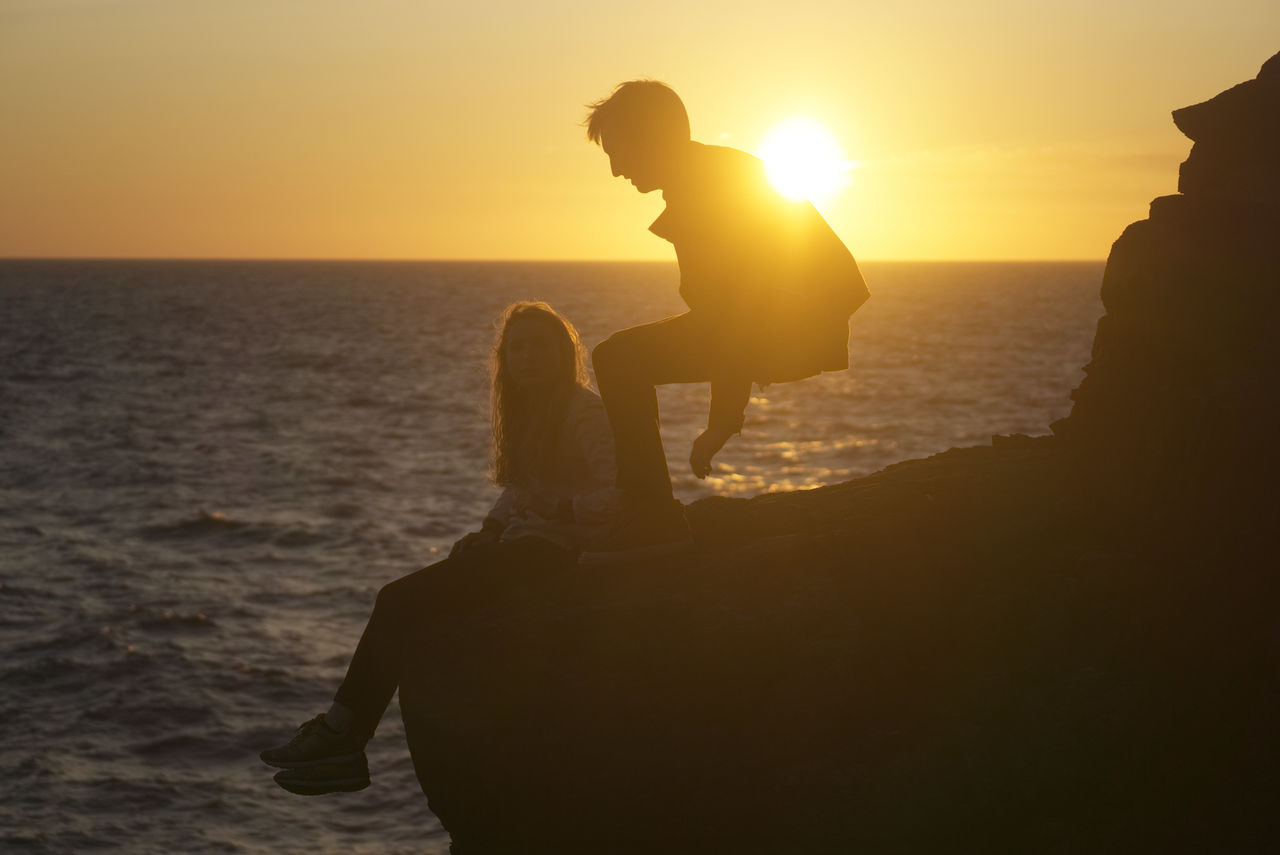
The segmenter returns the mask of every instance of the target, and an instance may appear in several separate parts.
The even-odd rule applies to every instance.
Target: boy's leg
[[[658,506],[672,501],[672,487],[660,436],[656,385],[710,381],[716,374],[717,348],[706,326],[689,312],[658,322],[630,328],[616,333],[593,350],[592,359],[597,383],[612,426],[618,469],[617,485],[633,503],[643,506]]]

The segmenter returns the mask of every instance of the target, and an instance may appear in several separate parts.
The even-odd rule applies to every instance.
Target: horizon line
[[[274,256],[75,256],[36,256],[0,255],[0,262],[22,261],[31,262],[82,261],[111,262],[253,262],[276,263],[305,262],[328,263],[364,263],[533,264],[677,264],[676,259],[626,258],[461,258]],[[1025,263],[1047,264],[1054,263],[1095,263],[1108,261],[1106,257],[1090,258],[920,258],[860,257],[858,263],[938,263],[942,264]]]

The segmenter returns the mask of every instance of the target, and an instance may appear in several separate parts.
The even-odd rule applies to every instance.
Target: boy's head
[[[652,80],[634,80],[619,84],[607,98],[590,105],[586,123],[588,139],[600,145],[609,157],[613,175],[629,178],[641,193],[660,188],[673,157],[690,138],[689,117],[681,100],[668,85]]]

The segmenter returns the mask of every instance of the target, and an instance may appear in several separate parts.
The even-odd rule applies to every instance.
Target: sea
[[[619,329],[679,313],[678,270],[669,263],[4,261],[0,265],[0,846],[4,853],[446,853],[449,840],[417,785],[394,702],[369,748],[373,785],[359,793],[306,798],[278,789],[256,752],[286,740],[298,724],[326,709],[382,584],[444,557],[453,541],[476,527],[498,492],[488,481],[487,366],[499,314],[513,300],[544,299],[574,322],[588,348]],[[754,390],[743,431],[720,453],[715,474],[700,482],[687,469],[688,448],[708,415],[706,383],[660,389],[662,431],[677,494],[682,500],[810,489],[867,475],[896,462],[989,441],[995,434],[1042,434],[1069,411],[1100,313],[1101,263],[880,263],[862,265],[873,297],[852,317],[849,370]]]

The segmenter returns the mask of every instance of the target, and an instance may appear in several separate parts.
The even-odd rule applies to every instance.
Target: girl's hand
[[[499,532],[490,528],[486,528],[479,531],[468,533],[456,542],[451,549],[448,557],[453,557],[479,544],[486,543],[496,543],[499,538]]]

